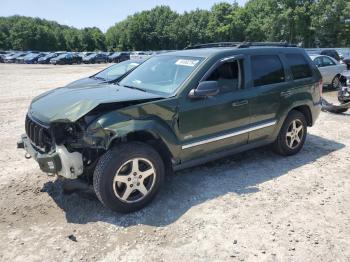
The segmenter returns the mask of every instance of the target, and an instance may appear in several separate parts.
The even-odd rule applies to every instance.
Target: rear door
[[[254,95],[249,102],[251,110],[251,115],[250,124],[252,130],[249,135],[249,143],[256,142],[268,138],[273,132],[275,130],[277,121],[279,117],[278,113],[280,109],[281,97],[282,96],[288,95],[288,90],[290,87],[290,83],[288,82],[286,70],[280,55],[275,52],[270,54],[252,54],[250,57],[251,79],[250,87],[251,91]]]

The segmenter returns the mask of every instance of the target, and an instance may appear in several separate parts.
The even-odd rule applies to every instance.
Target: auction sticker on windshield
[[[193,67],[200,61],[198,60],[182,59],[178,59],[180,60],[177,60],[175,64],[178,65]]]

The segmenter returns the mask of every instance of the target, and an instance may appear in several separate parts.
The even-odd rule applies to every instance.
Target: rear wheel
[[[274,151],[279,154],[287,156],[296,154],[301,150],[304,144],[306,138],[307,132],[307,124],[304,115],[298,111],[295,110],[291,111],[283,124],[278,136],[276,140],[273,145]]]
[[[108,151],[102,156],[97,165],[93,177],[93,183],[95,192],[100,201],[107,207],[113,210],[125,213],[132,212],[140,209],[147,205],[155,196],[162,184],[164,179],[164,165],[160,156],[153,148],[143,143],[135,142],[122,144]]]

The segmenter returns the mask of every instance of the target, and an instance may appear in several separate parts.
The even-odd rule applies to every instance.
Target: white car
[[[144,60],[152,56],[153,54],[153,52],[139,51],[135,51],[130,54],[130,60]]]
[[[339,80],[341,73],[346,70],[346,65],[339,63],[338,61],[331,57],[323,55],[310,55],[311,60],[315,63],[319,70],[322,76],[324,85],[330,85],[332,89],[336,89],[338,88],[340,83]]]

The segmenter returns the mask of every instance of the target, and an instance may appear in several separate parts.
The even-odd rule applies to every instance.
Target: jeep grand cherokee
[[[322,84],[321,75],[304,50],[285,44],[226,44],[196,46],[187,50],[157,55],[146,61],[121,80],[115,83],[60,88],[49,91],[33,99],[26,116],[25,131],[17,147],[27,150],[27,158],[32,157],[38,162],[42,171],[55,174],[69,179],[84,178],[92,183],[97,196],[105,206],[120,212],[131,212],[143,207],[153,199],[161,187],[165,176],[172,171],[193,166],[231,154],[265,145],[272,144],[275,151],[286,156],[295,154],[301,150],[305,141],[308,126],[312,126],[320,113]]]

